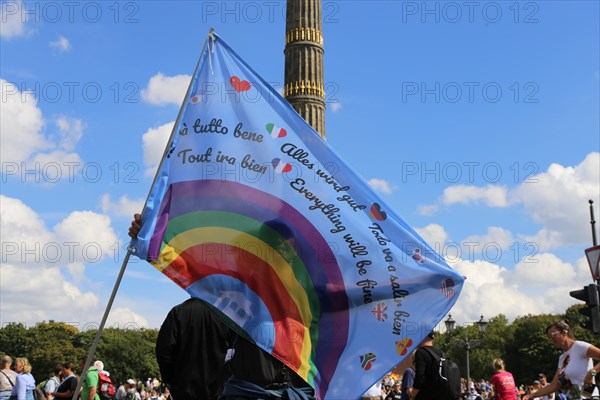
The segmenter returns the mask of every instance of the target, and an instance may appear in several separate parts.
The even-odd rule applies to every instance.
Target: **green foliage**
[[[598,339],[598,336],[594,334],[589,330],[583,328],[582,324],[590,318],[579,313],[579,310],[586,306],[583,304],[577,304],[568,308],[565,313],[565,319],[569,321],[570,326],[574,336],[579,340],[585,341],[591,343],[596,343]]]
[[[32,373],[38,382],[48,378],[52,373],[54,368],[57,363],[72,362],[77,365],[79,358],[85,354],[85,350],[75,347],[73,343],[74,335],[78,332],[74,326],[59,322],[49,321],[51,322],[42,322],[29,329],[27,334],[35,344],[30,350],[28,358],[33,368]]]
[[[468,341],[470,350],[469,351],[470,376],[474,379],[488,378],[492,372],[491,365],[493,359],[498,357],[502,354],[509,329],[506,317],[501,315],[490,320],[485,334],[481,336],[476,325],[464,326],[456,327],[453,332],[447,333],[440,338],[436,345],[443,349],[447,354],[451,358],[459,365],[462,374],[466,377],[467,365],[467,361],[466,350]]]
[[[549,341],[545,332],[546,327],[561,318],[559,316],[546,314],[535,316],[529,315],[517,318],[513,323],[514,334],[513,339],[506,347],[507,355],[505,360],[507,367],[514,375],[517,383],[531,383],[537,376],[540,372],[546,373],[550,380],[556,370],[557,361],[561,351],[554,346]]]
[[[10,323],[0,329],[0,354],[7,354],[13,357],[27,357],[32,365],[32,373],[38,383],[52,375],[54,367],[57,363],[72,362],[78,367],[81,358],[88,354],[96,334],[96,330],[88,330],[81,332],[72,325],[59,322],[50,321],[40,323],[28,328],[22,324]],[[106,370],[110,372],[113,383],[117,384],[130,378],[143,379],[159,376],[159,369],[155,357],[155,345],[158,331],[154,329],[125,329],[107,328],[103,332],[93,359],[103,361]]]
[[[103,335],[97,347],[95,359],[99,359],[103,361],[106,369],[110,371],[112,382],[123,382],[130,378],[138,378],[145,379],[149,377],[157,377],[159,373],[158,365],[156,361],[154,349],[158,333],[157,330],[139,329],[140,330],[108,328],[103,331]],[[80,334],[79,342],[87,344],[88,349],[93,341],[96,331],[87,331]]]
[[[20,355],[29,354],[32,344],[31,338],[27,334],[27,329],[25,325],[20,323],[9,323],[0,329],[0,353],[3,355],[8,355],[14,358]]]

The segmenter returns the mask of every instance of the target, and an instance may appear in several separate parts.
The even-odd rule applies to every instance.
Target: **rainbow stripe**
[[[280,198],[239,183],[217,180],[205,180],[173,183],[167,190],[158,213],[156,226],[149,244],[148,259],[156,267],[189,292],[202,280],[224,278],[238,282],[249,294],[248,298],[258,297],[264,305],[253,310],[268,310],[269,316],[262,316],[264,321],[272,321],[275,334],[272,349],[266,341],[256,338],[257,343],[294,370],[324,397],[347,341],[349,326],[349,306],[339,265],[327,242],[307,218]]]

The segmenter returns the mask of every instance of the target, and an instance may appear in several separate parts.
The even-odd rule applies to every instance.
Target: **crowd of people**
[[[373,386],[380,389],[371,392],[375,396],[369,396],[369,391],[364,398],[373,398],[377,400],[410,400],[408,392],[414,381],[414,370],[409,368],[401,378],[397,373],[390,373],[385,376],[378,385]],[[473,400],[481,399],[486,400],[494,400],[507,398],[505,393],[496,397],[492,389],[492,381],[484,379],[476,380],[470,379],[471,393]],[[514,389],[515,399],[522,399],[524,395],[529,395],[548,385],[546,374],[540,373],[537,379],[530,384],[515,386]],[[461,380],[462,399],[468,399],[466,379],[464,376]],[[542,400],[560,400],[553,394],[539,397]],[[500,386],[496,386],[496,390],[500,390]],[[411,371],[407,376],[406,372]]]
[[[33,393],[38,389],[38,393],[42,393],[47,400],[62,399],[72,399],[81,378],[75,374],[76,366],[70,362],[60,363],[56,365],[50,377],[37,384],[32,374],[32,368],[27,358],[15,358],[13,367],[13,359],[6,354],[0,361],[0,400],[37,400]],[[107,395],[110,399],[121,400],[171,400],[172,398],[168,387],[155,378],[149,378],[145,381],[130,379],[123,383],[112,393]],[[79,398],[83,400],[102,400],[99,377],[101,373],[109,377],[111,373],[106,370],[102,361],[97,360],[87,371],[82,383]],[[83,370],[85,359],[80,361],[79,370]]]
[[[145,381],[132,379],[129,379],[117,388],[114,398],[117,400],[172,400],[172,397],[169,388],[162,383],[158,378],[149,378]]]
[[[600,399],[600,394],[595,382],[595,376],[600,370],[600,364],[594,364],[593,360],[600,360],[600,349],[589,343],[576,340],[567,321],[562,320],[547,326],[546,333],[553,345],[563,351],[557,363],[557,369],[550,382],[545,374],[540,372],[531,384],[516,386],[514,376],[506,370],[504,361],[499,358],[493,360],[492,366],[495,372],[489,380],[481,379],[477,381],[461,379],[460,395],[455,397],[436,391],[435,374],[439,373],[434,356],[443,357],[443,353],[432,345],[435,332],[431,332],[411,355],[411,366],[404,371],[402,378],[394,373],[389,374],[363,394],[360,400],[455,400],[459,398],[466,400],[531,400],[535,399],[548,400],[565,400]]]
[[[461,384],[462,400],[530,400],[534,399],[549,400],[574,400],[598,398],[598,389],[595,385],[595,375],[600,369],[600,364],[594,364],[593,359],[600,360],[600,349],[593,345],[575,339],[567,322],[562,320],[547,326],[546,333],[552,344],[563,351],[559,358],[556,371],[550,382],[544,373],[539,373],[536,380],[527,385],[516,386],[514,376],[506,370],[504,361],[498,358],[493,361],[494,374],[487,380],[483,379],[467,382],[463,377]],[[388,374],[362,396],[361,400],[450,400],[449,396],[442,399],[433,389],[428,376],[437,368],[435,355],[443,357],[443,353],[432,345],[435,332],[431,332],[410,356],[410,367],[406,369],[401,377],[394,373]],[[36,383],[32,373],[32,368],[27,358],[18,358],[14,360],[6,354],[0,361],[0,400],[35,400]],[[74,363],[57,364],[49,378],[36,386],[45,393],[46,400],[61,399],[70,399],[76,391],[81,377],[76,376]],[[118,400],[172,400],[169,387],[155,378],[144,381],[129,379],[110,394],[110,398]],[[101,361],[96,361],[87,371],[81,386],[80,399],[85,400],[99,400],[99,374],[110,375]],[[166,336],[162,345],[169,347],[172,342]],[[83,369],[86,360],[80,360],[79,371]],[[259,398],[236,395],[228,398]],[[186,304],[197,305],[197,301],[192,300]],[[164,371],[168,364],[161,362]],[[159,350],[159,354],[169,354]]]
[[[575,339],[567,322],[562,320],[548,326],[546,330],[549,339],[555,346],[563,351],[558,361],[558,369],[550,382],[544,373],[539,373],[536,380],[527,385],[516,386],[514,376],[505,369],[504,361],[498,358],[493,361],[494,374],[488,380],[482,379],[468,382],[462,377],[461,384],[462,398],[468,400],[530,400],[535,399],[550,400],[574,400],[592,398],[598,398],[598,390],[595,386],[595,375],[600,369],[600,364],[594,365],[593,360],[600,359],[600,349],[593,345]],[[364,400],[442,400],[431,391],[427,381],[427,365],[435,367],[435,362],[428,361],[427,353],[444,355],[432,346],[434,332],[431,332],[410,356],[411,366],[405,370],[401,377],[394,373],[388,374],[360,398]],[[17,358],[13,361],[10,356],[4,355],[0,361],[0,400],[35,400],[36,383],[32,373],[32,368],[27,358]],[[172,397],[168,387],[157,378],[149,378],[145,381],[130,379],[118,386],[111,398],[118,400],[171,400]],[[69,362],[58,364],[49,378],[37,386],[44,391],[47,400],[72,398],[77,389],[80,378],[75,373],[75,365]],[[80,396],[81,400],[100,400],[98,386],[100,373],[111,375],[105,369],[102,361],[96,361],[87,371],[82,383]],[[79,368],[83,369],[85,360],[81,360]]]

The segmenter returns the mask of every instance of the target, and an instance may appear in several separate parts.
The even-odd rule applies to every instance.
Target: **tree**
[[[57,363],[72,362],[77,366],[79,360],[84,354],[83,349],[76,347],[73,341],[74,337],[78,332],[77,328],[71,325],[60,322],[48,321],[50,322],[40,322],[26,332],[35,345],[29,352],[29,360],[32,366],[32,373],[38,382],[48,378],[52,373],[54,368]]]
[[[501,314],[490,319],[487,326],[486,331],[481,337],[482,344],[474,351],[475,365],[477,373],[475,375],[477,379],[483,378],[488,380],[495,372],[492,365],[494,359],[499,358],[504,359],[507,352],[507,346],[512,340],[514,333],[513,326],[509,324],[505,315]],[[511,365],[507,364],[507,368]]]
[[[565,319],[569,322],[573,335],[579,340],[585,341],[592,344],[598,342],[598,335],[594,334],[589,330],[583,328],[582,325],[588,317],[581,314],[578,311],[586,306],[583,304],[575,304],[567,309],[565,313]]]
[[[491,371],[491,363],[493,359],[501,354],[502,349],[497,349],[491,346],[494,340],[488,338],[488,332],[484,335],[480,335],[476,325],[456,327],[453,331],[440,336],[436,341],[435,345],[441,348],[446,352],[447,356],[454,360],[460,367],[462,374],[465,378],[467,374],[466,345],[466,339],[470,344],[469,361],[470,367],[470,377],[476,380],[483,378],[487,380]],[[488,329],[493,337],[502,335],[495,333],[505,328],[506,317],[496,317],[496,319],[491,321],[488,325]]]
[[[513,374],[517,383],[526,383],[531,382],[536,378],[538,373],[545,373],[549,378],[553,376],[556,369],[556,364],[561,351],[551,344],[548,340],[545,330],[547,326],[559,319],[556,315],[546,314],[537,316],[529,315],[515,319],[513,322],[514,335],[511,341],[506,348],[506,364],[511,366]]]
[[[146,329],[127,329],[107,328],[103,332],[95,353],[94,360],[102,360],[106,370],[110,371],[112,381],[117,384],[124,382],[129,378],[142,379],[159,376],[159,370],[154,351],[158,331]],[[96,334],[96,330],[89,330],[79,334],[76,341],[80,346],[88,351]]]
[[[31,339],[27,334],[27,329],[25,325],[21,323],[9,323],[0,329],[0,355],[9,355],[12,357],[27,357],[33,345]]]

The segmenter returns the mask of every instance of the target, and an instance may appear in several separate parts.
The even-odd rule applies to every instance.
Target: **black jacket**
[[[237,333],[226,324],[218,312],[201,300],[195,298],[191,298],[170,310],[160,329],[156,346],[156,355],[163,381],[169,384],[175,400],[209,400],[216,399],[222,390],[225,379],[231,374],[235,377],[255,384],[265,388],[275,388],[284,383],[298,387],[308,386],[300,377],[271,355]],[[225,366],[225,356],[228,348],[235,348],[235,353],[229,365]]]
[[[160,329],[156,345],[156,355],[163,381],[170,384],[174,399],[179,400],[216,399],[222,389],[224,377],[224,367],[226,351],[229,346],[228,339],[231,335],[231,329],[216,316],[215,312],[201,300],[195,298],[191,298],[181,304],[176,306],[170,311]]]
[[[435,364],[435,360],[428,352],[428,351],[422,348],[418,348],[415,354],[415,378],[413,388],[419,389],[419,393],[417,395],[416,400],[440,400],[438,396],[432,392],[435,390],[433,380],[437,373],[439,366]],[[429,348],[436,354],[441,357],[443,354],[440,350],[432,346]]]

